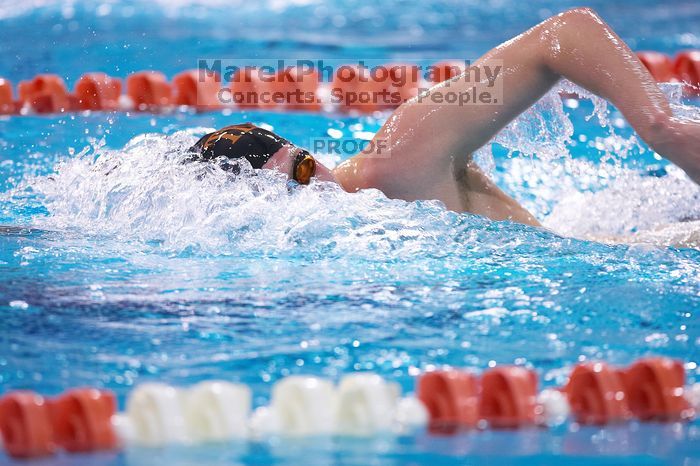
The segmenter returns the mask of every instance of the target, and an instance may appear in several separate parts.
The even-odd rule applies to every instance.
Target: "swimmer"
[[[372,188],[382,191],[386,196],[410,201],[423,200],[440,200],[450,210],[477,214],[496,220],[507,220],[535,226],[541,225],[529,212],[499,188],[480,169],[472,159],[472,154],[521,113],[526,110],[564,77],[613,103],[621,112],[643,140],[655,151],[683,169],[696,183],[700,183],[700,122],[674,118],[668,101],[650,74],[632,51],[595,12],[587,8],[576,8],[549,18],[531,29],[491,50],[471,66],[479,67],[495,60],[502,64],[503,103],[498,105],[470,105],[438,104],[423,96],[404,102],[387,120],[364,151],[345,161],[332,170],[322,165],[307,151],[295,146],[280,136],[251,124],[235,125],[204,136],[192,149],[199,159],[211,159],[221,156],[247,159],[255,169],[276,169],[302,184],[308,184],[312,177],[325,181],[333,181],[349,192]],[[455,78],[448,84],[454,92],[467,91],[474,85]],[[390,157],[376,152],[386,146],[380,141],[389,141]],[[438,84],[426,93],[438,92],[445,84]]]

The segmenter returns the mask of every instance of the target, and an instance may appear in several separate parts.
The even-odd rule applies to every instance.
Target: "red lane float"
[[[389,78],[379,80],[372,76],[368,68],[354,65],[343,65],[336,70],[331,87],[331,102],[338,105],[339,109],[346,112],[353,111],[370,113],[397,106],[400,102],[392,102]]]
[[[12,87],[11,82],[0,77],[0,114],[10,114],[15,113],[15,104],[13,100],[12,91]]]
[[[573,420],[582,424],[604,425],[626,421],[634,417],[642,421],[654,420],[667,422],[690,419],[696,414],[685,392],[685,375],[682,363],[666,358],[646,358],[636,362],[626,369],[619,370],[601,362],[578,364],[572,371],[566,386],[560,389],[568,403]],[[471,373],[455,370],[428,372],[420,377],[417,384],[417,397],[425,406],[430,416],[430,431],[442,433],[452,433],[460,428],[475,427],[481,419],[492,428],[512,428],[544,424],[562,408],[537,398],[537,379],[534,372],[523,368],[505,366],[486,371],[479,381]]]
[[[434,432],[441,433],[452,433],[461,427],[472,428],[476,426],[479,419],[478,406],[478,378],[473,374],[465,371],[448,370],[428,372],[420,377],[417,384],[417,397],[424,404],[430,415],[429,429]]]
[[[391,63],[384,66],[387,68],[391,83],[391,89],[392,95],[398,97],[399,102],[395,103],[393,98],[390,106],[396,107],[408,100],[418,95],[420,84],[421,74],[419,66],[405,63]]]
[[[595,424],[600,425],[627,420],[630,416],[622,378],[618,372],[606,364],[598,362],[577,365],[572,372],[566,386],[563,390],[567,396],[574,419],[578,422],[584,424]]]
[[[261,76],[261,72],[247,68],[236,71],[232,79],[230,89],[233,98],[231,103],[235,103],[237,107],[245,109],[270,109],[283,104],[285,100],[283,94],[278,94],[275,86],[276,76],[270,75]]]
[[[644,421],[652,420],[673,421],[689,418],[693,415],[692,409],[684,396],[685,374],[683,366],[680,362],[664,358],[657,357],[639,360],[622,372],[622,378],[627,396],[627,403],[634,416]]]
[[[119,109],[119,100],[122,90],[122,84],[120,79],[111,77],[103,73],[88,73],[81,76],[75,86],[75,92],[78,102],[78,107],[82,110],[99,110],[112,111]]]
[[[200,79],[200,70],[189,70],[176,75],[171,86],[162,73],[155,71],[136,72],[126,78],[126,94],[136,110],[156,112],[176,106],[187,106],[203,111],[226,107],[320,111],[325,105],[346,112],[370,113],[394,108],[417,94],[421,84],[421,74],[417,65],[401,63],[390,63],[370,69],[356,65],[344,65],[335,70],[330,86],[330,98],[321,102],[318,91],[322,84],[318,72],[300,67],[264,70],[250,67],[239,70],[228,85],[222,88],[221,77],[205,71]],[[121,81],[101,73],[87,73],[76,82],[75,95],[69,93],[62,78],[53,74],[41,74],[29,81],[22,81],[18,87],[19,100],[14,103],[10,82],[0,78],[0,114],[17,113],[20,108],[34,113],[53,113],[80,110],[120,110]],[[657,82],[683,81],[686,95],[700,96],[700,50],[679,52],[673,60],[665,54],[651,51],[641,51],[636,54]],[[429,83],[436,84],[454,78],[467,70],[468,63],[460,61],[441,61],[433,64],[426,78]]]
[[[317,93],[321,83],[321,79],[319,73],[315,70],[305,70],[299,67],[290,67],[287,69],[278,70],[277,79],[278,88],[286,94],[286,98],[283,104],[287,109],[312,111],[317,111],[321,109],[321,103]]]
[[[49,403],[55,441],[64,449],[70,452],[87,452],[113,449],[117,447],[117,438],[112,426],[111,419],[116,412],[116,399],[113,393],[90,388],[70,390]]]
[[[20,105],[27,106],[33,111],[37,113],[53,113],[64,112],[74,110],[77,106],[74,97],[69,94],[62,78],[57,75],[51,74],[37,75],[33,80],[19,82],[18,88]]]
[[[222,107],[219,93],[221,89],[221,77],[215,73],[207,73],[203,71],[195,70],[189,70],[176,75],[173,79],[173,84],[174,96],[173,101],[175,105],[192,107],[198,110],[214,110]]]
[[[430,427],[433,432],[451,433],[460,428],[472,428],[477,426],[480,421],[484,421],[492,428],[513,428],[534,425],[538,419],[537,400],[537,376],[533,371],[514,366],[505,366],[488,370],[479,379],[469,372],[454,370],[428,372],[419,378],[417,388],[417,396],[424,404],[430,415]]]
[[[54,453],[55,447],[48,405],[43,397],[32,392],[26,391],[17,391],[6,394],[0,400],[0,431],[2,435],[4,448],[10,456],[20,458],[30,458],[50,455]]]
[[[139,111],[151,111],[171,105],[172,93],[172,88],[168,83],[164,74],[156,71],[141,71],[128,76],[126,81],[127,87],[127,94],[132,101],[135,109]]]
[[[670,82],[675,81],[675,76],[673,63],[670,57],[663,53],[651,51],[643,51],[637,52],[637,56],[647,69],[655,80],[658,82]]]
[[[680,81],[685,83],[684,90],[688,96],[700,96],[700,50],[683,51],[677,55],[674,62],[674,71],[676,76]]]
[[[492,428],[514,428],[535,425],[537,420],[537,377],[535,372],[518,366],[506,366],[490,369],[481,376],[481,396],[479,402],[479,414]]]

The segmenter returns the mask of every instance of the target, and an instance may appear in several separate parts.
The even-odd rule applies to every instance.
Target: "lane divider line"
[[[444,369],[426,372],[416,379],[416,396],[402,396],[399,386],[373,373],[361,372],[344,375],[337,385],[324,378],[297,375],[285,377],[274,384],[269,405],[252,410],[252,392],[246,385],[222,381],[205,381],[188,388],[177,388],[161,383],[143,383],[129,394],[124,412],[118,414],[115,395],[109,391],[92,388],[71,389],[53,398],[46,398],[29,391],[12,391],[0,397],[0,428],[3,449],[10,457],[31,458],[51,455],[60,449],[70,453],[120,449],[135,445],[146,447],[161,447],[173,444],[188,445],[283,436],[296,437],[334,435],[361,437],[408,434],[424,428],[436,435],[448,435],[471,429],[513,429],[556,426],[569,422],[597,425],[619,424],[630,421],[680,422],[694,419],[700,407],[700,383],[685,387],[685,374],[682,362],[662,357],[648,357],[636,361],[627,368],[615,368],[603,362],[582,363],[574,367],[565,386],[538,391],[538,378],[534,370],[518,366],[497,366],[478,374],[466,370]]]
[[[127,76],[123,87],[121,79],[101,73],[86,73],[80,77],[71,93],[60,76],[53,74],[41,74],[30,80],[20,82],[17,87],[17,100],[13,99],[12,85],[8,80],[0,78],[0,114],[15,115],[48,114],[85,111],[129,111],[161,113],[181,108],[202,112],[219,110],[223,108],[246,109],[322,111],[364,114],[389,110],[416,96],[418,90],[454,78],[465,71],[465,63],[442,61],[432,64],[431,82],[424,82],[415,71],[417,65],[406,63],[389,63],[383,66],[388,74],[384,79],[380,79],[363,66],[339,66],[330,83],[322,82],[319,73],[294,67],[277,70],[275,79],[264,79],[250,69],[237,70],[229,83],[223,84],[220,76],[214,73],[201,73],[197,70],[187,70],[177,74],[170,83],[162,72],[154,71],[140,71]],[[692,97],[700,97],[700,50],[680,51],[674,58],[656,51],[639,51],[637,56],[658,82],[682,82],[685,95]],[[356,98],[363,95],[372,96],[368,101]]]

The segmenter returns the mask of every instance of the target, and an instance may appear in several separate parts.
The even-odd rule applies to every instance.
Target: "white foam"
[[[55,174],[30,178],[14,193],[15,197],[30,192],[41,200],[51,215],[34,219],[37,226],[53,230],[70,230],[90,235],[118,237],[124,240],[157,243],[164,249],[177,252],[187,250],[220,255],[249,250],[293,251],[311,243],[314,250],[332,249],[338,252],[376,254],[378,249],[389,250],[398,243],[410,249],[416,247],[415,242],[434,242],[434,236],[454,226],[455,214],[445,211],[438,202],[410,203],[387,199],[380,191],[368,190],[351,195],[332,183],[314,182],[308,187],[288,188],[285,176],[272,170],[253,171],[242,162],[242,173],[238,176],[214,164],[184,163],[186,149],[197,140],[190,130],[168,136],[152,134],[138,135],[120,151],[100,147],[59,163]],[[357,252],[358,238],[363,238],[363,248]]]
[[[518,151],[521,157],[505,161],[506,172],[501,181],[532,211],[543,220],[545,226],[560,234],[582,238],[618,242],[647,242],[660,245],[673,245],[695,247],[700,231],[692,221],[700,218],[700,188],[675,166],[668,166],[668,176],[657,177],[623,167],[619,162],[635,153],[643,154],[646,150],[635,135],[624,137],[617,133],[616,124],[611,123],[611,113],[605,101],[570,83],[565,81],[493,139],[511,152]],[[605,154],[598,164],[587,160],[572,159],[569,152],[573,127],[564,110],[564,105],[558,95],[559,91],[573,92],[592,100],[595,108],[589,119],[596,117],[598,124],[605,128],[603,136],[598,136],[590,143]],[[700,120],[700,109],[682,102],[682,87],[676,84],[661,84],[662,89],[668,97],[675,115],[683,118]],[[480,154],[490,168],[488,155]],[[618,115],[619,126],[626,126]]]
[[[671,174],[664,177],[641,176],[633,172],[628,172],[613,180],[607,188],[593,192],[570,192],[563,195],[552,212],[545,220],[545,224],[556,231],[567,235],[589,237],[624,236],[663,229],[672,224],[681,223],[700,218],[700,188],[678,170],[670,170]]]

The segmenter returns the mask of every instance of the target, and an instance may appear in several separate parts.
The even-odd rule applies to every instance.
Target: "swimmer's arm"
[[[473,65],[480,67],[503,65],[500,83],[503,87],[503,105],[486,105],[446,106],[426,119],[425,123],[441,125],[451,131],[451,144],[463,144],[470,153],[486,144],[499,131],[538,100],[563,77],[612,102],[622,113],[644,140],[653,146],[661,139],[661,134],[671,125],[672,111],[666,98],[644,66],[629,48],[595,12],[587,8],[577,8],[552,17],[520,35],[491,50]],[[456,84],[468,90],[473,84],[457,80]]]
[[[494,105],[473,105],[437,104],[425,98],[406,102],[392,115],[374,138],[378,141],[389,141],[392,153],[400,153],[401,157],[380,158],[357,164],[367,172],[365,176],[381,189],[387,183],[388,191],[407,192],[454,176],[455,168],[465,167],[469,155],[487,143],[505,126],[539,99],[563,77],[611,101],[623,114],[641,137],[655,150],[680,166],[696,181],[700,180],[700,123],[674,120],[669,103],[648,72],[630,49],[595,12],[587,8],[577,8],[552,17],[518,36],[491,50],[474,64],[483,70],[487,66],[502,65],[499,84],[503,87],[502,103]],[[469,91],[473,84],[455,77],[449,85],[453,91]],[[429,92],[439,92],[444,86],[438,85]]]

